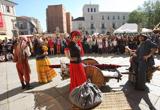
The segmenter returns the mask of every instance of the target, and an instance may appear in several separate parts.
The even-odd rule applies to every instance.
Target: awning
[[[145,28],[142,28],[142,33],[149,33],[153,32],[153,30]]]
[[[114,31],[114,33],[137,33],[138,31],[138,25],[135,23],[126,23]]]

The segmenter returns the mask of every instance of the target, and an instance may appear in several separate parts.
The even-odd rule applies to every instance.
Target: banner
[[[2,13],[0,11],[0,27],[3,27],[4,26],[3,22]]]

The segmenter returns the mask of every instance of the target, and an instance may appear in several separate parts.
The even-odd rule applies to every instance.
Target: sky
[[[48,5],[52,5],[63,4],[64,7],[67,12],[70,12],[73,17],[74,18],[81,17],[82,15],[82,10],[84,5],[87,4],[98,4],[99,6],[99,11],[103,11],[109,12],[107,11],[116,12],[130,12],[136,9],[140,6],[142,6],[145,0],[11,0],[16,3],[18,4],[15,6],[16,12],[16,16],[25,16],[37,18],[40,21],[43,31],[46,31],[46,7],[47,9]]]

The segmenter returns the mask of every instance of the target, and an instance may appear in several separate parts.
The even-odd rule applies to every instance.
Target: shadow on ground
[[[0,101],[2,101],[6,99],[16,95],[23,92],[24,91],[26,90],[24,88],[22,91],[21,87],[16,87],[18,88],[15,88],[11,90],[5,92],[1,94],[0,95]],[[33,88],[40,86],[42,86],[37,82],[32,82],[31,85]]]
[[[45,90],[37,91],[31,91],[26,93],[30,93],[34,94],[34,101],[35,103],[34,110],[39,110],[43,109],[48,110],[72,110],[72,106],[69,100],[69,84],[61,86],[56,86]],[[128,103],[132,109],[133,110],[141,110],[140,104],[148,104],[143,106],[147,106],[151,109],[149,110],[156,110],[150,100],[149,95],[148,97],[149,92],[147,91],[138,91],[134,89],[133,85],[128,82],[125,85],[121,85],[123,86],[122,90],[124,93]],[[102,92],[103,93],[107,93],[112,91],[112,87],[111,89],[109,86],[105,86],[100,88]],[[143,103],[140,101],[144,100],[144,102]]]
[[[41,110],[41,109],[50,110],[71,110],[72,106],[71,108],[71,104],[68,97],[69,95],[69,85],[66,85],[61,87],[59,86],[58,88],[58,86],[47,89],[46,90],[36,91],[26,92],[29,93],[35,94],[34,95],[34,101],[35,103],[34,110],[38,110],[36,109]]]
[[[133,84],[132,84],[129,82],[127,82],[124,86],[123,84],[123,89],[122,89],[126,97],[128,102],[133,110],[140,110],[143,108],[140,108],[140,103],[146,104],[148,104],[144,106],[147,106],[151,109],[149,110],[156,110],[151,102],[151,101],[148,95],[149,93],[149,91],[148,90],[144,91],[141,91],[135,90]],[[144,100],[144,102],[140,102],[143,100]]]

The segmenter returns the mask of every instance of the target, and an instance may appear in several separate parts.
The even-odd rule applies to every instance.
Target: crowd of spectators
[[[93,54],[91,53],[102,54],[108,54],[112,53],[117,54],[124,54],[125,52],[125,47],[127,46],[132,49],[135,50],[137,47],[139,43],[137,37],[137,35],[129,35],[125,34],[121,35],[104,35],[101,34],[97,35],[91,35],[83,36],[81,41],[85,52],[86,53]],[[28,38],[28,44],[30,47],[30,51],[31,49],[32,56],[36,56],[36,50],[34,50],[34,48],[36,45],[36,41],[39,40],[45,45],[48,47],[48,55],[55,55],[64,54],[64,50],[70,40],[69,36],[59,35],[55,37],[51,36],[33,35],[35,36],[29,37]],[[13,38],[15,39],[10,39],[0,40],[0,61],[3,60],[7,61],[8,60],[12,59],[12,53],[14,46],[15,42],[16,44],[17,39]],[[148,34],[148,38],[149,38],[158,45],[157,53],[160,54],[160,34],[156,34],[152,33],[154,34]]]

